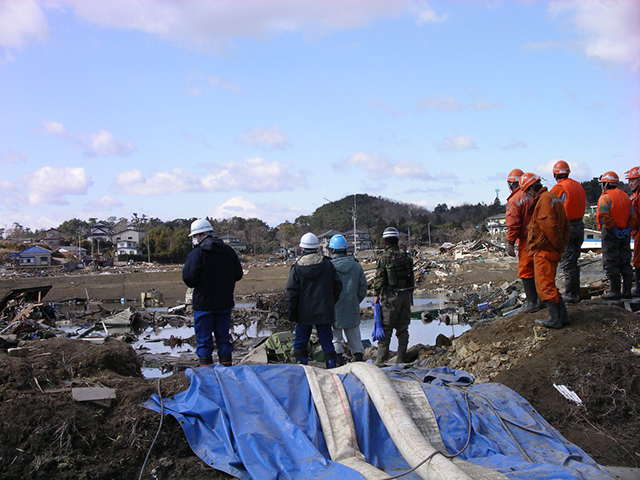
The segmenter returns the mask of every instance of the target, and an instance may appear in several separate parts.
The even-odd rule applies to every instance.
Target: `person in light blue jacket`
[[[355,257],[347,255],[347,241],[343,235],[338,234],[331,237],[329,244],[329,249],[334,266],[342,283],[342,291],[338,301],[335,306],[335,321],[333,325],[333,342],[337,357],[337,365],[344,364],[344,350],[342,342],[344,335],[354,361],[363,361],[364,348],[362,343],[360,331],[360,304],[367,293],[367,284],[363,269]]]

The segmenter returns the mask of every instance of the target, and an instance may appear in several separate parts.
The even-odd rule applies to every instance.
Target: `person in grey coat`
[[[333,342],[337,357],[337,364],[341,366],[344,362],[344,348],[342,342],[344,336],[354,361],[363,361],[364,348],[362,343],[360,329],[360,304],[366,295],[367,285],[365,274],[360,264],[355,257],[347,255],[347,239],[342,235],[338,234],[331,237],[329,244],[329,251],[331,255],[332,261],[342,283],[342,290],[338,301],[335,306],[335,321],[333,325]]]

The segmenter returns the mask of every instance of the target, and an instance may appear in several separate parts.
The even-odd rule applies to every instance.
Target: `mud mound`
[[[527,399],[540,414],[569,440],[578,445],[602,465],[637,467],[640,463],[640,424],[637,420],[640,414],[640,358],[631,352],[632,347],[637,346],[640,339],[640,320],[638,316],[618,306],[584,302],[568,308],[571,326],[560,330],[549,330],[534,326],[534,318],[543,318],[545,311],[498,319],[490,323],[479,324],[454,341],[448,351],[423,358],[418,364],[431,367],[446,365],[473,373],[478,382],[492,381],[506,385]],[[554,384],[566,386],[580,397],[582,405],[566,399],[555,389]]]
[[[131,347],[122,342],[112,341],[97,346],[81,340],[51,339],[26,344],[30,350],[29,356],[22,358],[0,355],[0,400],[3,406],[0,412],[0,454],[3,462],[1,479],[92,479],[137,478],[159,424],[159,415],[140,406],[158,387],[158,382],[142,379],[137,356]],[[145,472],[146,479],[155,468],[155,478],[221,479],[230,477],[207,467],[191,451],[177,422],[170,416],[165,418],[161,434],[151,453]],[[72,399],[71,387],[97,385],[116,389],[116,398],[108,408],[88,402],[77,402]],[[161,380],[161,395],[166,396],[185,390],[188,386],[183,374]]]

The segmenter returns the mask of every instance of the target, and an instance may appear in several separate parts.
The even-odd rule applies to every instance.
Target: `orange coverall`
[[[518,278],[534,278],[534,273],[533,258],[526,254],[527,236],[527,222],[532,209],[532,199],[525,194],[519,187],[512,191],[507,199],[506,204],[505,223],[507,230],[506,241],[518,245]]]
[[[640,228],[636,227],[631,233],[634,240],[634,245],[632,265],[635,268],[640,268]],[[640,188],[633,193],[631,199],[631,203],[635,213],[638,225],[640,225]]]
[[[560,299],[560,294],[555,283],[556,269],[570,235],[570,226],[566,216],[562,201],[543,187],[533,200],[533,211],[530,217],[528,228],[527,246],[529,255],[533,257],[534,271],[536,290],[541,301],[557,303]]]

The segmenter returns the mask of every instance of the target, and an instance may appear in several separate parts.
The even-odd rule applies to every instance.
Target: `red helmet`
[[[601,175],[601,176],[599,180],[601,183],[619,183],[619,178],[617,174],[612,171],[608,171]]]
[[[569,174],[570,172],[570,168],[567,162],[563,160],[558,160],[553,167],[553,174],[556,175],[562,175]]]
[[[540,177],[537,175],[533,173],[525,173],[521,176],[519,184],[521,191],[525,191],[531,186],[537,182],[540,181]]]
[[[626,173],[626,178],[629,179],[640,178],[640,167],[633,167],[627,172]]]
[[[519,182],[521,177],[524,172],[517,168],[508,173],[507,181],[508,183],[515,182]]]

